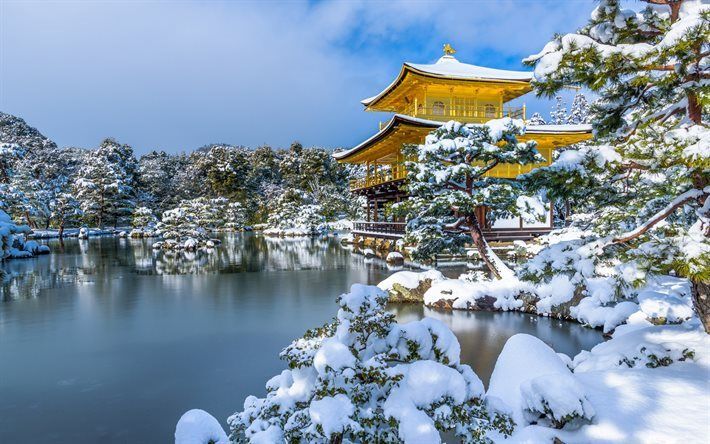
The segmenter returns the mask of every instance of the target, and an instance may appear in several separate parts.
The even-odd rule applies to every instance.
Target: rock
[[[516,298],[524,303],[519,310],[523,312],[532,313],[536,314],[537,312],[536,305],[539,300],[538,296],[532,293],[527,292],[523,292]]]
[[[363,250],[363,255],[368,259],[376,257],[376,255],[374,251],[370,248],[367,248]]]
[[[388,264],[395,265],[403,265],[404,261],[404,258],[402,254],[398,252],[389,252],[386,257],[386,261]]]
[[[552,307],[552,311],[550,316],[560,319],[573,320],[575,319],[571,316],[570,308],[578,305],[584,297],[585,288],[582,286],[576,288],[573,296],[568,302]]]
[[[399,282],[395,282],[388,291],[389,295],[389,301],[394,302],[419,303],[423,303],[424,295],[431,287],[436,278],[428,278],[421,279],[416,287],[410,288]]]

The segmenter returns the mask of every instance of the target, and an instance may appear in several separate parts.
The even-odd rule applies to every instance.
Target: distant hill
[[[7,143],[15,143],[31,151],[53,148],[56,148],[56,143],[43,135],[35,128],[27,124],[23,119],[10,114],[0,112],[0,142]]]

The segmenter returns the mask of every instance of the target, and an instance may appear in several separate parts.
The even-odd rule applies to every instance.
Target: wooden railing
[[[386,183],[404,179],[406,178],[407,172],[403,165],[396,165],[387,170],[369,174],[365,177],[356,179],[351,179],[349,183],[351,191],[354,190],[366,188]]]
[[[506,117],[517,119],[525,119],[525,106],[519,107],[506,107],[502,108],[490,105],[486,106],[474,106],[452,105],[446,103],[442,106],[424,106],[412,104],[407,110],[406,114],[417,117],[433,120],[439,120],[443,121],[452,120],[456,120],[468,123],[482,123],[494,119]]]
[[[354,223],[354,231],[365,232],[389,234],[404,234],[406,225],[406,222],[376,222],[358,221]]]

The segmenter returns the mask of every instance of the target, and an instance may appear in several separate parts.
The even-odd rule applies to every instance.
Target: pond
[[[174,255],[151,251],[150,241],[106,237],[87,240],[48,241],[53,253],[33,259],[9,261],[2,266],[5,273],[0,298],[0,443],[40,442],[45,443],[169,443],[179,416],[190,408],[204,408],[225,424],[227,416],[239,409],[248,394],[265,395],[264,383],[285,367],[277,357],[280,350],[309,328],[323,324],[336,314],[335,298],[355,283],[377,283],[393,272],[382,263],[369,261],[342,248],[336,238],[274,240],[251,234],[223,235],[224,245],[211,255]],[[462,357],[487,384],[496,358],[507,338],[519,332],[534,334],[561,352],[573,355],[602,341],[599,332],[573,324],[517,313],[489,313],[439,312],[416,305],[394,305],[390,307],[402,322],[432,315],[452,327],[462,345]]]

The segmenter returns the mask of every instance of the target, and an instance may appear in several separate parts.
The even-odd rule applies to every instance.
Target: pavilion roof
[[[460,62],[452,55],[448,54],[441,57],[435,64],[417,64],[408,62],[404,63],[397,78],[388,86],[378,94],[372,97],[363,100],[360,102],[368,108],[399,86],[409,73],[427,77],[457,81],[486,82],[496,82],[529,83],[533,76],[532,72],[524,71],[504,70],[479,66]]]
[[[434,129],[443,126],[446,122],[423,119],[396,113],[377,133],[349,150],[338,152],[332,155],[339,161],[355,160],[356,155],[385,140],[391,135],[401,133],[405,128],[410,130],[410,135],[425,135]],[[579,124],[575,125],[532,125],[526,126],[526,134],[519,139],[524,140],[544,138],[548,142],[555,146],[566,146],[570,144],[589,139],[592,133],[592,125]]]

